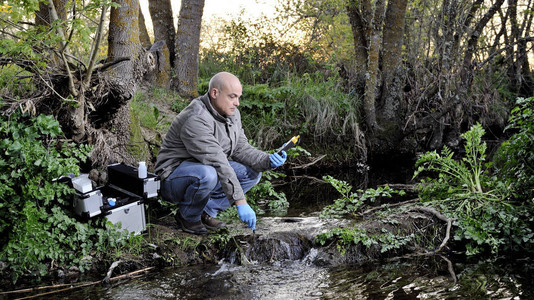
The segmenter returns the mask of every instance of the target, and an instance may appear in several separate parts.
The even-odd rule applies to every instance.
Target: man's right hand
[[[239,218],[244,222],[248,224],[248,227],[252,229],[253,230],[255,230],[256,222],[256,215],[255,213],[249,205],[245,203],[246,204],[237,204],[237,209]]]

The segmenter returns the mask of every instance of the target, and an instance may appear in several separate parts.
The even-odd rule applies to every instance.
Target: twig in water
[[[442,255],[439,255],[441,258],[447,262],[448,270],[455,284],[457,282],[457,278],[454,271],[452,263],[450,260]]]
[[[118,261],[113,262],[109,269],[108,270],[106,277],[103,279],[103,283],[109,283],[113,270],[122,262],[122,260],[118,260]]]
[[[95,281],[91,282],[83,283],[76,285],[71,285],[67,284],[61,285],[57,285],[39,288],[33,288],[29,289],[4,292],[1,294],[13,294],[18,293],[29,292],[41,289],[50,288],[58,288],[66,286],[70,286],[69,287],[52,291],[37,294],[16,299],[30,299],[67,291],[75,289],[101,284],[104,280]],[[111,282],[127,278],[131,279],[134,278],[141,277],[138,274],[150,271],[155,267],[148,267],[143,269],[138,270],[125,274],[114,277],[109,279],[109,282]]]

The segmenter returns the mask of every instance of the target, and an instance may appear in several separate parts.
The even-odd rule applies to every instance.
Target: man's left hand
[[[287,155],[285,151],[281,151],[281,154],[276,153],[270,154],[269,158],[270,160],[271,167],[275,168],[280,166],[284,164],[287,158]]]

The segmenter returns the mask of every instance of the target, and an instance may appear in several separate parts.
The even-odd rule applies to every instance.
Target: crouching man
[[[286,160],[287,155],[284,151],[280,154],[271,154],[258,150],[249,144],[243,130],[239,110],[237,109],[242,92],[242,87],[238,78],[231,73],[221,72],[212,77],[206,94],[195,99],[175,117],[163,142],[157,160],[155,171],[161,178],[161,194],[163,199],[178,204],[179,210],[174,218],[185,232],[202,235],[207,233],[207,229],[214,230],[225,227],[225,223],[216,219],[217,214],[233,205],[237,206],[239,218],[254,230],[256,223],[256,214],[247,203],[245,193],[259,182],[263,171],[281,166]]]

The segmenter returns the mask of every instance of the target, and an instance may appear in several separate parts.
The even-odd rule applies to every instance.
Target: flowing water
[[[367,263],[359,266],[345,266],[333,268],[326,268],[309,264],[306,258],[296,261],[284,260],[269,264],[259,263],[240,265],[223,262],[217,265],[209,265],[181,268],[175,268],[153,273],[144,277],[106,287],[99,286],[73,292],[54,299],[253,299],[440,299],[534,299],[532,276],[534,265],[530,262],[511,264],[503,262],[452,263],[443,257],[429,257],[405,258],[382,262]]]
[[[242,236],[243,244],[237,246],[217,264],[165,269],[152,272],[145,276],[105,286],[99,285],[48,297],[52,299],[265,299],[480,299],[534,299],[534,261],[530,258],[501,259],[490,261],[467,261],[461,257],[435,255],[431,256],[408,256],[379,261],[373,260],[355,264],[322,264],[319,250],[306,240],[332,226],[339,226],[343,220],[324,221],[316,217],[321,207],[333,201],[339,195],[326,185],[306,178],[306,182],[293,179],[286,191],[292,194],[291,207],[284,216],[263,216],[258,224],[255,238]],[[240,258],[239,253],[246,256]]]

